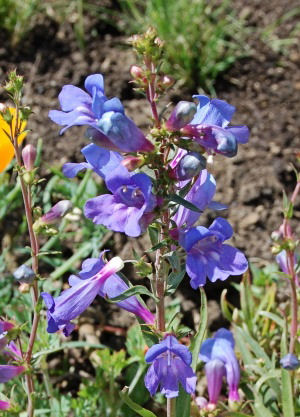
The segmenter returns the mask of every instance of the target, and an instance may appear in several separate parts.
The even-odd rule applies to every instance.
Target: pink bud
[[[144,160],[144,159],[141,155],[140,157],[132,156],[128,156],[121,161],[121,163],[128,171],[132,171],[139,167],[143,164]]]
[[[24,164],[25,167],[27,171],[31,171],[34,167],[34,163],[36,158],[36,150],[34,146],[30,144],[27,144],[22,151],[22,156]]]
[[[175,81],[174,78],[171,77],[167,75],[162,75],[164,76],[161,76],[159,81],[160,81],[161,86],[164,88],[169,88],[173,85]]]
[[[68,210],[72,207],[72,203],[68,200],[61,200],[61,201],[54,205],[47,213],[42,216],[40,220],[43,224],[47,224],[48,225],[53,224],[58,220],[64,216]]]
[[[135,79],[139,79],[143,77],[143,69],[141,67],[134,65],[132,65],[130,69],[130,73],[133,78]]]

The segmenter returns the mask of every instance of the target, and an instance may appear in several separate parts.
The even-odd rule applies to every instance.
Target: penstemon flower
[[[139,236],[151,222],[153,218],[152,213],[156,205],[156,198],[152,193],[152,183],[150,177],[143,173],[130,173],[121,163],[117,168],[105,177],[106,186],[113,193],[98,196],[87,201],[85,205],[84,212],[85,216],[92,219],[95,224],[102,224],[108,228],[117,232],[123,232],[127,235],[133,237]]]
[[[197,378],[194,372],[190,366],[192,361],[192,357],[191,353],[187,347],[179,343],[173,335],[167,335],[161,342],[150,347],[145,356],[145,361],[148,363],[152,363],[147,372],[145,379],[145,385],[151,395],[154,395],[160,384],[161,393],[165,395],[168,398],[173,398],[178,396],[179,392],[179,383],[181,384],[187,393],[192,394],[195,392]]]
[[[24,366],[4,365],[0,365],[0,383],[5,383],[19,375],[21,373],[25,371],[25,367]]]
[[[234,352],[234,348],[235,342],[232,334],[228,329],[221,328],[215,333],[214,337],[206,340],[202,345],[200,351],[200,359],[206,363],[205,370],[208,386],[209,400],[210,404],[217,404],[218,399],[221,391],[223,378],[225,375],[229,388],[229,401],[239,401],[238,387],[240,379],[240,369],[239,364]]]
[[[224,218],[217,217],[208,229],[202,226],[195,227],[188,229],[180,234],[179,244],[184,248],[187,253],[186,266],[187,273],[191,279],[191,286],[195,289],[206,284],[206,276],[212,283],[219,279],[223,281],[227,279],[230,275],[241,275],[248,269],[248,263],[243,253],[237,249],[229,245],[222,243],[233,235],[233,231],[231,226]]]
[[[123,106],[118,98],[108,99],[104,94],[104,83],[102,74],[94,74],[87,77],[85,81],[85,86],[86,92],[79,88],[71,85],[65,85],[59,95],[59,99],[62,111],[52,110],[48,113],[51,120],[60,125],[65,126],[60,133],[64,133],[66,129],[76,125],[84,125],[90,127],[87,134],[98,145],[108,149],[126,152],[148,152],[153,151],[154,147],[151,142],[147,140],[141,130],[125,115]]]

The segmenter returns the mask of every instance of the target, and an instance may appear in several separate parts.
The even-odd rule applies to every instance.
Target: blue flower
[[[168,398],[177,397],[179,392],[179,381],[188,394],[194,393],[196,385],[196,376],[191,367],[192,356],[188,348],[177,341],[175,337],[171,335],[167,335],[159,344],[156,344],[151,347],[146,354],[145,359],[146,363],[152,363],[145,377],[145,386],[153,397],[156,392],[160,384],[161,392]]]
[[[205,370],[207,380],[209,399],[210,404],[217,404],[218,399],[221,391],[223,378],[225,375],[229,388],[229,401],[239,401],[238,387],[240,379],[240,367],[234,352],[234,348],[235,342],[232,334],[228,329],[220,328],[212,338],[207,339],[202,345],[200,351],[200,359],[206,363]]]
[[[294,354],[290,353],[286,355],[280,360],[280,363],[281,365],[284,369],[289,370],[294,370],[300,367],[300,362],[296,356]]]
[[[235,108],[224,101],[217,99],[210,100],[209,98],[203,95],[195,95],[194,97],[198,99],[199,103],[197,107],[197,111],[193,119],[181,129],[182,134],[195,139],[196,142],[208,151],[216,152],[228,157],[236,156],[238,143],[248,143],[249,131],[246,125],[238,126],[228,126],[229,123],[235,111]]]
[[[62,111],[55,110],[49,111],[49,117],[56,123],[65,127],[61,130],[61,134],[70,127],[76,125],[84,125],[89,126],[88,135],[98,145],[105,148],[127,152],[137,152],[135,151],[147,152],[152,151],[155,147],[145,137],[141,130],[137,128],[133,121],[125,115],[123,106],[118,98],[107,99],[104,93],[104,83],[102,74],[94,74],[87,77],[85,81],[85,86],[86,92],[79,88],[71,85],[65,85],[59,95],[59,99]]]
[[[82,269],[78,275],[70,275],[69,280],[70,288],[62,292],[58,297],[54,298],[48,293],[41,293],[47,308],[48,327],[47,330],[50,334],[62,330],[66,337],[72,332],[75,326],[69,322],[79,316],[93,301],[97,295],[102,297],[113,298],[120,295],[130,287],[116,274],[123,266],[123,261],[117,257],[114,258],[106,264],[102,259],[102,253],[99,259],[95,258],[90,258],[84,261],[82,265]],[[122,308],[136,315],[149,324],[154,324],[154,317],[150,311],[141,304],[135,296],[132,296],[116,304]]]
[[[186,268],[187,273],[191,279],[191,286],[195,289],[206,284],[206,276],[212,283],[219,279],[223,281],[231,275],[240,275],[246,271],[248,267],[248,263],[243,253],[229,245],[222,243],[231,237],[233,233],[232,226],[224,219],[218,216],[208,229],[202,226],[195,227],[188,229],[180,234],[179,243],[187,251]]]
[[[91,199],[86,202],[84,210],[85,216],[92,219],[95,224],[102,224],[113,231],[122,232],[131,237],[137,237],[144,231],[153,218],[152,212],[156,204],[156,199],[152,192],[152,183],[150,178],[144,173],[130,173],[123,165],[119,165],[118,167],[105,177],[106,186],[113,194],[105,194]]]

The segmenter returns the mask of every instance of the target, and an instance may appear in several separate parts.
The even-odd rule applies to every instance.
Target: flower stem
[[[168,398],[167,401],[167,417],[175,417],[176,413],[176,398]]]

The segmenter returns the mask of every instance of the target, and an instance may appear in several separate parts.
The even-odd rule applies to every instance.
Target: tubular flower
[[[10,140],[7,136],[5,132],[10,133],[10,129],[9,125],[3,118],[0,113],[0,156],[1,154],[0,163],[0,173],[4,171],[12,160],[14,156],[14,148]],[[14,108],[9,108],[10,113],[13,115],[12,125],[15,130],[16,115],[15,117],[16,112]],[[18,144],[20,145],[23,141],[26,135],[26,131],[18,137]],[[26,126],[26,122],[22,122],[21,129],[22,133],[24,131]]]
[[[195,289],[201,286],[205,286],[207,276],[212,283],[219,279],[223,281],[231,275],[240,275],[246,271],[248,267],[248,263],[243,253],[231,246],[222,243],[231,237],[233,233],[232,226],[224,219],[218,216],[208,229],[202,226],[195,227],[188,229],[180,234],[179,243],[187,251],[186,268],[187,273],[191,279],[191,286]]]
[[[2,321],[1,319],[0,324],[0,351],[3,350],[6,345],[7,345],[8,341],[6,337],[8,331],[12,329],[15,326],[11,323],[6,321]]]
[[[207,97],[203,95],[196,95],[194,96],[199,102],[196,114],[190,123],[186,124],[181,130],[182,135],[193,138],[196,142],[208,151],[216,152],[228,157],[236,156],[238,143],[248,143],[249,131],[247,126],[228,126],[231,119],[235,111],[235,108],[224,101],[216,99],[211,100]]]
[[[228,329],[220,328],[212,338],[207,339],[202,345],[200,351],[200,359],[206,363],[205,370],[207,380],[209,399],[210,404],[217,404],[218,399],[221,391],[223,378],[225,375],[229,389],[229,401],[239,401],[238,387],[240,379],[240,368],[234,352],[234,348],[235,342],[232,334]]]
[[[136,237],[140,235],[152,220],[152,212],[156,205],[156,199],[152,192],[152,183],[150,178],[144,173],[138,173],[136,174],[128,172],[124,166],[120,164],[117,168],[105,177],[106,186],[113,194],[105,194],[91,199],[86,202],[84,210],[85,217],[92,219],[95,224],[102,224],[113,231],[122,232],[131,237]]]
[[[108,149],[126,152],[137,152],[135,151],[147,152],[152,151],[155,147],[145,137],[141,130],[124,113],[124,109],[122,104],[118,98],[108,99],[104,94],[104,83],[102,74],[94,74],[87,77],[85,81],[85,86],[86,92],[79,88],[71,85],[65,85],[59,95],[59,99],[62,111],[54,110],[49,112],[50,119],[56,123],[65,127],[61,130],[61,134],[70,127],[76,125],[84,125],[89,126],[88,135],[97,145]]]
[[[152,363],[145,377],[145,386],[153,397],[156,392],[160,384],[161,392],[168,398],[173,398],[178,396],[179,390],[179,381],[188,394],[194,393],[196,385],[196,376],[191,367],[192,356],[188,348],[177,341],[175,337],[171,335],[167,335],[160,343],[152,346],[145,355],[145,361],[148,363]]]
[[[0,383],[5,383],[12,379],[21,373],[25,371],[25,367],[24,366],[4,365],[0,365]]]
[[[106,264],[100,259],[91,258],[84,261],[79,276],[71,275],[69,279],[70,288],[62,292],[59,297],[53,298],[50,294],[46,293],[41,294],[48,309],[47,315],[48,321],[48,326],[47,330],[50,334],[60,330],[67,336],[72,332],[75,326],[70,321],[74,319],[82,313],[93,301],[97,295],[104,297],[112,298],[119,295],[129,288],[123,280],[116,274],[123,266],[123,262],[119,257],[115,257]],[[154,318],[150,312],[140,304],[136,297],[133,296],[116,304],[142,318],[145,322],[153,324]]]

